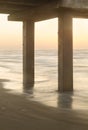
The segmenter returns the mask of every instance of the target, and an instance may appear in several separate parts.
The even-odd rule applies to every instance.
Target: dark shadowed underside
[[[0,0],[0,13],[3,13],[16,14],[20,12],[22,13],[20,14],[24,13],[25,9],[27,11],[29,10],[31,13],[31,10],[35,12],[37,11],[35,10],[39,10],[39,11],[43,10],[43,13],[46,9],[46,12],[45,12],[47,16],[47,11],[48,9],[48,14],[52,13],[53,11],[54,13],[54,17],[56,17],[57,8],[58,9],[62,7],[69,8],[74,10],[74,9],[78,11],[82,11],[84,13],[86,9],[87,12],[88,6],[88,1],[86,0],[73,0],[75,1],[71,0]]]
[[[41,6],[45,4],[51,3],[53,1],[55,2],[55,0],[19,0],[20,1],[16,0],[0,0],[0,12],[3,13],[12,13],[22,11],[24,10],[33,8]]]

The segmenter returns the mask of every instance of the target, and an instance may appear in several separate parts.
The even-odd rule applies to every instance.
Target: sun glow
[[[80,49],[81,48],[86,49],[84,48],[88,49],[88,19],[73,19],[73,44],[74,48]]]
[[[35,29],[36,35],[35,36],[36,48],[38,48],[45,49],[43,48],[48,49],[53,49],[57,48],[58,40],[58,21],[56,20],[58,20],[56,17],[55,19],[42,21],[43,22],[37,22],[35,25]]]
[[[22,39],[22,22],[13,22],[7,21],[7,16],[9,15],[6,15],[0,14],[0,49],[14,49],[15,48],[16,49],[21,47]]]
[[[7,21],[7,15],[0,14],[0,49],[12,49],[17,48],[19,49],[22,45],[23,38],[22,37],[23,28],[22,27],[22,22],[13,22]],[[36,22],[35,25],[35,45],[37,49],[53,49],[57,48],[58,44],[58,19],[56,18],[54,19],[48,20],[40,22]],[[86,19],[73,19],[73,44],[74,48],[80,49],[81,48],[88,48],[88,20]]]

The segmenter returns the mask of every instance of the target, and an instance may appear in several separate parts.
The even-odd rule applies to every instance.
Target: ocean
[[[58,59],[57,54],[58,54],[57,50],[36,50],[35,55],[35,84],[33,89],[31,90],[25,90],[22,83],[22,59],[23,61],[22,54],[22,50],[0,50],[0,84],[2,84],[1,87],[3,87],[8,93],[17,94],[15,95],[24,94],[28,100],[30,100],[42,103],[42,104],[63,109],[88,110],[88,50],[86,49],[81,49],[79,50],[74,50],[73,53],[73,77],[74,84],[73,82],[74,87],[74,91],[72,92],[59,93],[57,90],[58,90],[58,72],[57,74],[58,67],[57,69]]]

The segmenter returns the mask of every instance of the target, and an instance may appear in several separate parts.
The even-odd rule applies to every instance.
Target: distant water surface
[[[74,75],[74,92],[64,93],[65,94],[59,93],[57,92],[58,88],[57,77],[58,68],[57,67],[57,50],[37,50],[35,54],[35,85],[33,89],[34,90],[27,90],[27,91],[23,89],[22,80],[22,50],[0,50],[0,82],[3,82],[3,86],[4,88],[10,90],[8,91],[14,94],[25,94],[26,95],[28,100],[32,100],[37,101],[49,106],[62,108],[65,109],[81,109],[85,110],[86,108],[88,111],[88,50],[84,49],[85,50],[81,49],[82,50],[74,50],[73,59],[73,63],[74,69],[73,67]]]

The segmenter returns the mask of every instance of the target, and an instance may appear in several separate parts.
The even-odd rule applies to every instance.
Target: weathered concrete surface
[[[59,76],[58,83],[59,91],[61,92],[65,91],[69,91],[73,90],[73,51],[72,36],[72,15],[71,17],[70,13],[66,12],[63,12],[59,18],[59,31],[58,35],[59,39],[58,41],[59,41],[58,45],[59,43],[59,53],[58,57],[59,61],[59,70],[58,72]]]
[[[29,87],[29,88],[33,86],[34,84],[34,22],[30,21],[24,21],[23,24],[23,83],[25,87]]]

